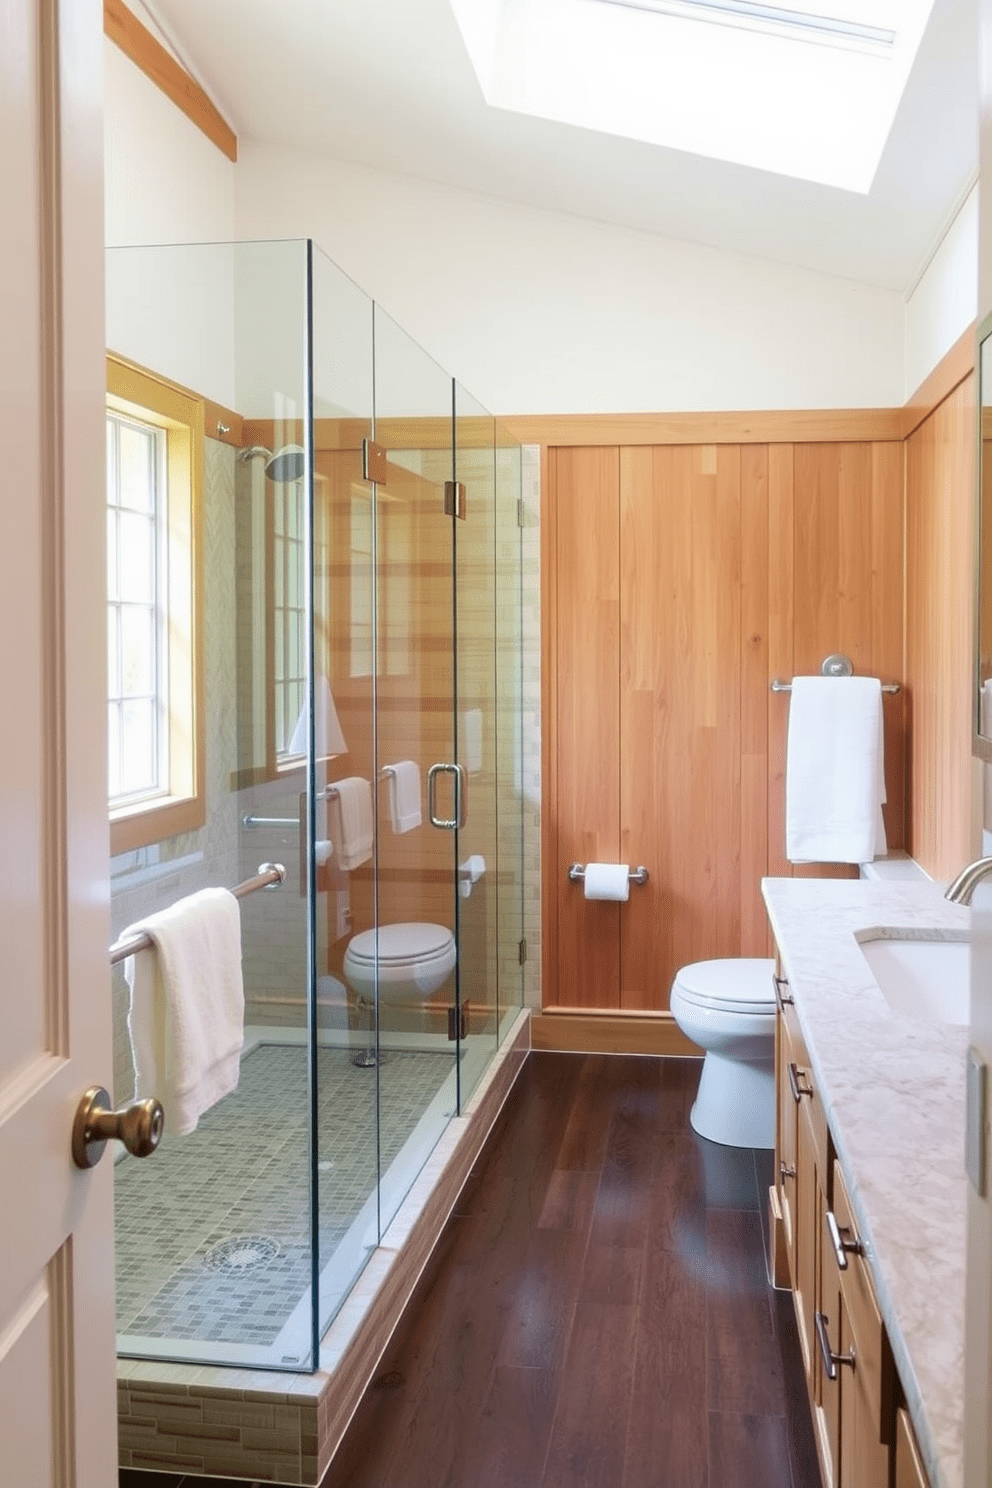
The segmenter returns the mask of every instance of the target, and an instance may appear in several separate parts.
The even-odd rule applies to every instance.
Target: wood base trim
[[[684,1035],[670,1012],[626,1012],[615,1010],[568,1008],[547,1008],[531,1017],[531,1043],[534,1050],[570,1052],[660,1055],[684,1057],[702,1057],[703,1052]]]

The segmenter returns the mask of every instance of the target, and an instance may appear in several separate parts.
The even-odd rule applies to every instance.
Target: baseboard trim
[[[531,1043],[533,1049],[549,1051],[656,1055],[686,1057],[702,1057],[703,1052],[684,1035],[669,1011],[641,1012],[583,1008],[549,1007],[531,1015]]]

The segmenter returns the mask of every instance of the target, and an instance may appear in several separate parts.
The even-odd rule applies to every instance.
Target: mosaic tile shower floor
[[[165,1137],[151,1163],[125,1158],[115,1169],[117,1329],[122,1334],[173,1340],[197,1340],[267,1347],[273,1343],[310,1282],[307,1091],[307,1050],[302,1046],[261,1044],[243,1059],[238,1089],[202,1117],[195,1132],[185,1137]],[[354,1068],[348,1049],[318,1049],[320,1268],[325,1264],[375,1187],[378,1157],[385,1172],[454,1067],[451,1054],[391,1052],[379,1068],[381,1124],[377,1133],[375,1070]]]

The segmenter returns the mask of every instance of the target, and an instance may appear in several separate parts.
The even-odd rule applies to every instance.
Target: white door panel
[[[110,1161],[87,1173],[74,1167],[69,1147],[75,1110],[87,1086],[112,1083],[107,893],[103,436],[102,27],[101,0],[0,0],[0,524],[0,1483],[5,1488],[113,1488],[117,1472],[113,1294],[112,1172]]]

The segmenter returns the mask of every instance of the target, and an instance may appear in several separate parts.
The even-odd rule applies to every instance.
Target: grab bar
[[[286,881],[286,869],[282,864],[264,863],[260,865],[256,876],[237,885],[231,891],[235,898],[240,899],[260,889],[277,887]],[[150,935],[143,933],[114,943],[109,950],[109,960],[111,965],[117,964],[136,953],[151,948],[154,943]]]
[[[287,828],[300,826],[300,818],[258,816],[246,813],[241,819],[242,826],[249,829],[269,827]],[[317,800],[325,800],[338,799],[340,794],[332,783],[316,793]]]

